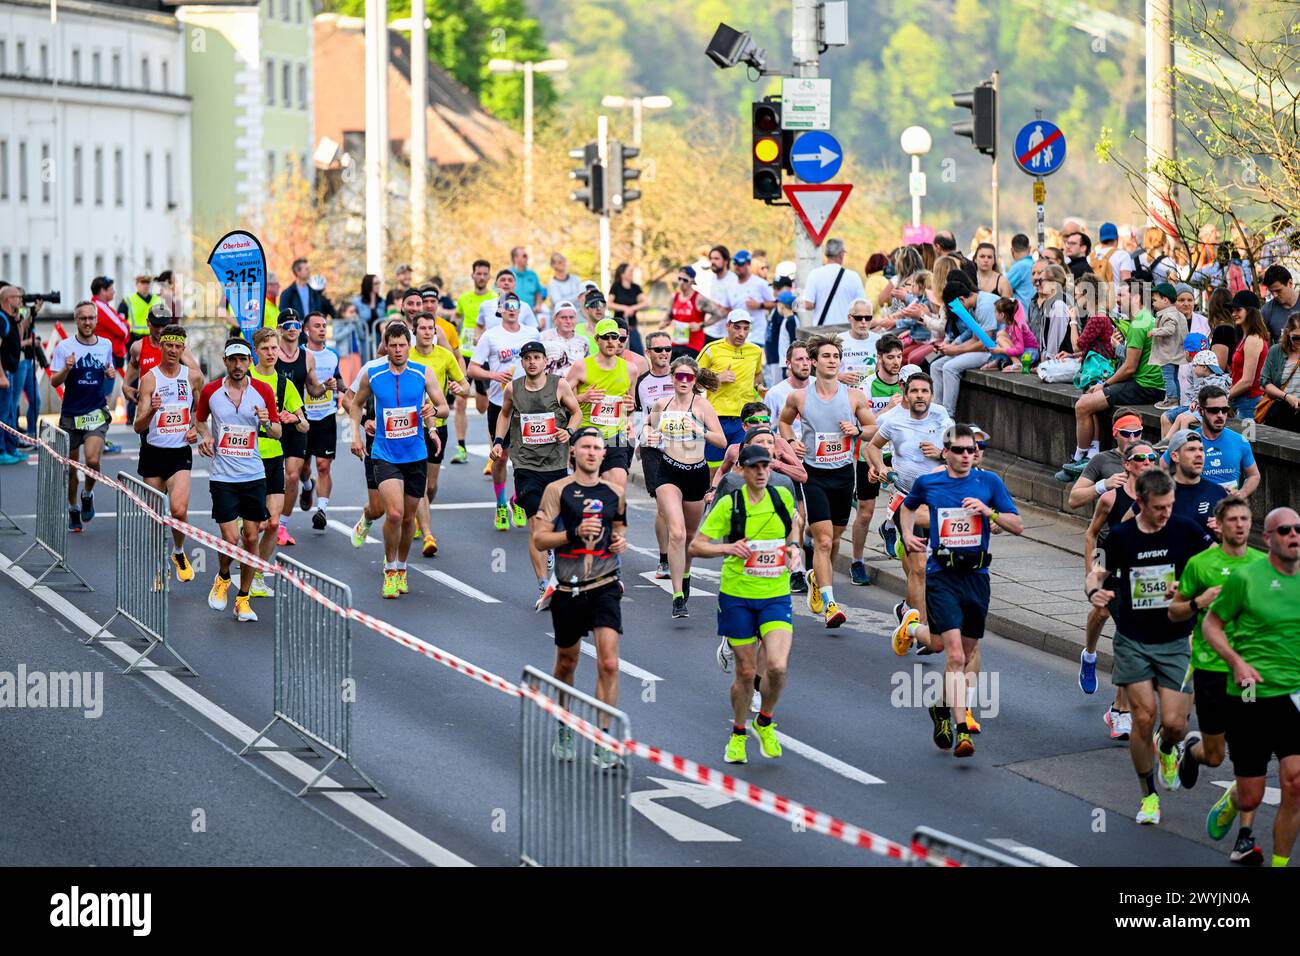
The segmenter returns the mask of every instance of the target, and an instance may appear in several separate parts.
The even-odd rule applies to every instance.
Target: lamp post
[[[433,24],[425,17],[425,0],[412,0],[410,17],[396,19],[389,23],[389,29],[410,33],[411,68],[410,73],[411,113],[411,127],[408,145],[410,169],[411,260],[419,276],[425,274],[424,261],[427,238],[427,121],[428,94],[427,71],[428,66],[427,31]]]
[[[505,73],[522,72],[524,76],[524,177],[523,190],[525,213],[531,213],[533,193],[533,179],[532,156],[534,120],[534,108],[533,77],[534,73],[558,73],[567,69],[567,61],[562,59],[520,62],[506,59],[493,59],[489,61],[489,70],[494,73]]]
[[[912,226],[917,227],[922,225],[921,200],[926,193],[925,175],[921,169],[921,157],[929,152],[932,147],[932,137],[924,127],[912,126],[905,129],[901,135],[900,142],[903,151],[911,156],[911,174],[909,178],[909,190],[912,201]]]
[[[607,95],[602,98],[602,106],[616,109],[631,108],[633,117],[633,132],[632,145],[639,150],[642,145],[643,110],[663,110],[671,108],[673,104],[670,96],[662,95],[627,97],[612,95]],[[639,263],[643,250],[643,224],[640,204],[633,208],[633,258]]]

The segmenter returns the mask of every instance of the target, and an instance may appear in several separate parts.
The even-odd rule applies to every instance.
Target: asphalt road
[[[113,496],[99,492],[100,516],[71,541],[71,564],[96,587],[93,593],[64,588],[46,601],[23,591],[24,574],[11,571],[1,579],[0,670],[102,672],[102,717],[67,709],[15,709],[0,713],[0,863],[131,864],[517,864],[519,848],[520,702],[365,630],[354,631],[354,758],[389,796],[293,796],[314,771],[291,757],[237,757],[244,743],[271,718],[273,600],[254,601],[261,622],[243,625],[205,605],[216,556],[207,552],[194,583],[172,585],[172,640],[200,677],[122,676],[122,645],[81,647],[75,639],[113,614]],[[782,760],[764,760],[754,740],[739,777],[903,843],[921,824],[1040,863],[1121,866],[1227,866],[1227,849],[1204,836],[1204,817],[1229,769],[1204,771],[1195,791],[1162,795],[1164,819],[1157,828],[1133,823],[1139,796],[1125,744],[1111,742],[1101,717],[1110,687],[1088,699],[1078,689],[1072,664],[993,635],[982,644],[985,705],[975,758],[960,761],[934,747],[919,689],[943,670],[937,657],[898,659],[887,646],[893,596],[837,581],[837,598],[849,608],[849,625],[828,633],[799,600],[789,683],[776,717],[787,748]],[[490,482],[481,475],[485,421],[471,415],[471,464],[445,467],[433,525],[442,549],[434,560],[413,556],[411,577],[411,593],[394,602],[380,599],[382,548],[377,541],[354,550],[344,532],[357,519],[364,492],[360,462],[341,456],[330,511],[338,526],[317,534],[300,513],[291,520],[298,544],[286,553],[351,586],[356,606],[513,681],[527,663],[549,672],[553,655],[549,615],[534,613],[535,588],[521,531],[493,531]],[[669,595],[654,580],[653,504],[633,487],[630,516],[632,549],[625,557],[622,704],[636,738],[721,770],[729,726],[728,677],[714,663],[716,563],[697,572],[688,620],[672,621]],[[692,799],[667,770],[633,760],[633,791],[663,796],[633,798],[660,822],[634,812],[632,861],[642,865],[896,865],[737,803]],[[33,464],[3,469],[3,505],[28,535],[0,533],[0,553],[12,560],[30,541],[36,470]],[[198,477],[191,521],[208,528],[206,478]],[[128,453],[106,458],[106,471],[134,468],[134,440],[122,434]],[[593,691],[594,660],[582,658],[577,686]],[[1255,828],[1266,840],[1274,811],[1265,805]],[[331,777],[350,783],[346,768]]]

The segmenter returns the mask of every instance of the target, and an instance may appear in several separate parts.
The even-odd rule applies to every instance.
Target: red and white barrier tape
[[[634,755],[759,810],[847,844],[902,862],[925,861],[948,867],[961,867],[959,862],[931,853],[918,843],[908,847],[813,808],[688,759],[631,738],[621,741],[528,686],[520,686],[358,609],[341,607],[289,569],[269,563],[218,537],[168,515],[159,515],[123,485],[85,466],[55,453],[44,441],[37,441],[52,457],[125,494],[156,521],[179,530],[191,538],[238,561],[279,576],[337,615],[343,616],[411,650],[512,697],[524,697],[589,740],[620,755]],[[0,428],[18,434],[15,430],[0,422]]]

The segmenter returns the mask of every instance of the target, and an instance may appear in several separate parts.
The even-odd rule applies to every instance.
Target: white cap
[[[1204,349],[1195,354],[1192,360],[1192,366],[1207,366],[1219,370],[1219,360],[1216,354],[1210,349]]]
[[[775,269],[774,276],[778,278],[785,277],[794,278],[797,274],[797,265],[794,261],[784,260],[776,265]]]
[[[731,309],[726,318],[726,323],[729,324],[741,322],[752,323],[752,318],[748,311],[742,308]]]
[[[899,373],[900,381],[905,381],[911,376],[924,371],[920,366],[913,364],[902,366]]]

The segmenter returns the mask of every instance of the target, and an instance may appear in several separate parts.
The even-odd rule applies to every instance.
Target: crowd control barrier
[[[7,522],[7,526],[0,529],[2,530],[22,533],[22,530],[10,516],[4,511],[3,504],[3,477],[0,477],[0,520]]]
[[[1008,867],[1033,867],[1035,864],[927,827],[918,827],[912,834],[912,849],[911,864],[915,866]]]
[[[40,550],[36,554],[53,560],[34,580],[31,587],[41,583],[55,569],[66,571],[77,579],[86,590],[95,590],[68,564],[67,547],[69,531],[67,524],[68,507],[67,502],[69,467],[67,463],[69,452],[69,437],[66,432],[48,423],[42,423],[40,427],[40,441],[37,447],[37,483],[36,526],[34,542],[13,562],[19,566],[35,548]]]
[[[625,760],[593,741],[595,729],[621,742],[630,738],[627,715],[528,665],[523,672],[520,825],[520,862],[532,866],[628,866],[630,851],[632,773]],[[564,718],[539,705],[538,696],[554,703],[564,711]]]

